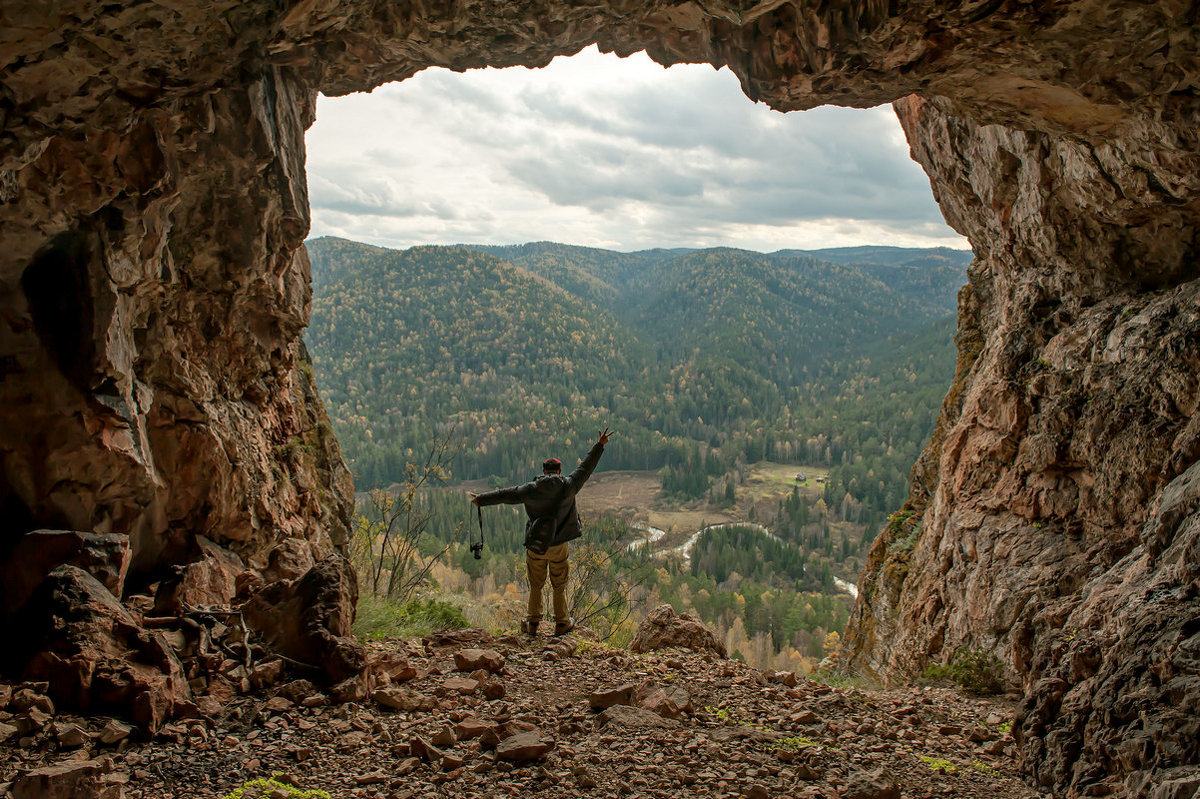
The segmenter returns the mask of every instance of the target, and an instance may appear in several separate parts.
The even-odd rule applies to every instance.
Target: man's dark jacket
[[[527,534],[537,525],[539,529],[545,531],[543,540],[547,546],[554,546],[579,538],[582,533],[575,502],[575,495],[593,472],[603,452],[604,446],[597,442],[576,469],[567,476],[559,474],[542,475],[531,481],[522,485],[499,489],[480,494],[477,499],[480,506],[499,504],[523,504],[528,517],[526,528]]]

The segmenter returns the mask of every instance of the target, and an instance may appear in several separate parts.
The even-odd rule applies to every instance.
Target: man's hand
[[[605,445],[609,442],[610,438],[614,431],[612,431],[606,426],[603,431],[598,432],[598,444]]]
[[[477,507],[480,507],[479,502],[479,495],[473,492],[469,492],[471,499],[471,503]]]

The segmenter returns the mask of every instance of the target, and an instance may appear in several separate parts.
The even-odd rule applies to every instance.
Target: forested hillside
[[[315,285],[312,319],[307,337],[330,414],[360,490],[402,479],[404,463],[419,457],[437,436],[453,428],[462,448],[451,466],[456,479],[489,478],[505,482],[528,476],[547,452],[571,460],[587,447],[583,437],[607,422],[621,433],[602,466],[609,469],[664,469],[684,496],[701,497],[738,463],[772,460],[830,467],[830,502],[841,503],[846,492],[877,521],[898,504],[911,465],[929,433],[954,363],[949,320],[968,256],[950,251],[887,251],[887,263],[830,263],[802,253],[761,254],[731,249],[621,253],[547,243],[507,247],[420,247],[398,252],[327,237],[308,243]]]

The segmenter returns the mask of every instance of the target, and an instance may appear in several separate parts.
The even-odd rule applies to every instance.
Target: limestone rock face
[[[1197,559],[1186,475],[1200,455],[1197,221],[1200,217],[1199,26],[1191,4],[1080,0],[1037,2],[751,2],[747,0],[411,4],[340,0],[98,4],[69,0],[53,4],[8,3],[0,15],[0,449],[0,559],[33,529],[70,529],[129,538],[128,594],[164,571],[203,561],[188,586],[224,594],[229,582],[196,537],[237,555],[255,581],[295,580],[347,537],[351,488],[299,343],[309,307],[308,265],[301,244],[308,228],[303,139],[317,94],[362,91],[431,66],[538,65],[594,42],[624,55],[643,48],[660,61],[729,65],[750,97],[788,111],[830,102],[862,106],[893,101],[948,220],[971,239],[977,258],[960,301],[958,369],[933,439],[914,470],[911,497],[871,553],[840,662],[895,681],[964,647],[994,652],[1028,700],[1020,726],[1029,773],[1058,796],[1120,790],[1147,796],[1156,780],[1185,785],[1194,717]]]

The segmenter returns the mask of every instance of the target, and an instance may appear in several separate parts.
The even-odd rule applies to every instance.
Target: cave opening
[[[60,516],[69,535],[110,517],[118,538],[160,544],[172,536],[214,535],[215,549],[184,567],[225,601],[259,578],[282,586],[344,543],[352,489],[302,355],[309,279],[300,239],[309,220],[302,141],[320,90],[339,95],[410,76],[429,65],[539,64],[593,42],[620,53],[646,46],[657,61],[729,64],[749,97],[794,110],[829,100],[868,105],[896,100],[914,157],[927,169],[945,215],[972,240],[978,258],[960,304],[957,375],[889,546],[876,548],[842,651],[851,667],[898,682],[968,646],[999,657],[1025,696],[1011,727],[1024,771],[1054,795],[1164,796],[1192,790],[1198,755],[1190,717],[1174,710],[1195,704],[1194,626],[1177,622],[1196,615],[1197,380],[1195,246],[1199,213],[1195,9],[1187,4],[1096,3],[549,3],[362,4],[346,3],[125,4],[121,12],[23,7],[0,47],[6,114],[0,153],[0,221],[5,245],[0,396],[11,413],[0,429],[0,459],[11,478],[0,492],[0,504],[20,529]],[[87,275],[96,291],[95,360],[62,352],[75,328],[53,319],[60,306],[46,280],[24,272],[39,256],[49,273],[70,275],[70,253],[53,251],[56,236],[104,217]],[[158,707],[143,723],[151,730],[191,691],[179,674],[120,704]],[[131,425],[111,425],[111,405],[60,387],[63,360],[86,386],[119,391]],[[85,359],[117,371],[112,385],[81,373]],[[122,593],[116,580],[92,594],[107,607]],[[103,305],[110,288],[122,301],[115,314]]]
[[[773,383],[772,392],[720,396],[733,412],[714,400],[656,429],[672,440],[661,452],[620,460],[612,468],[623,473],[668,470],[663,485],[690,483],[676,471],[691,468],[668,449],[727,450],[733,459],[769,464],[770,480],[834,470],[829,482],[811,483],[839,530],[788,530],[797,547],[855,558],[824,577],[829,592],[852,595],[867,548],[888,515],[903,503],[909,471],[932,431],[940,400],[953,374],[952,318],[970,254],[942,217],[892,108],[851,109],[832,106],[784,114],[748,100],[732,72],[695,64],[661,67],[642,53],[623,59],[591,48],[538,69],[429,70],[365,94],[318,98],[316,121],[306,137],[314,306],[307,337],[321,391],[360,492],[403,481],[405,464],[420,459],[430,428],[443,424],[485,440],[490,426],[511,431],[529,455],[549,446],[564,455],[601,406],[593,386],[578,389],[580,411],[528,408],[530,420],[515,421],[504,392],[545,386],[510,365],[507,351],[480,356],[460,339],[495,332],[487,324],[502,311],[489,303],[494,286],[465,282],[451,297],[429,279],[429,270],[472,268],[455,260],[418,261],[431,246],[468,245],[501,258],[592,302],[623,279],[602,264],[549,263],[557,258],[628,258],[640,252],[743,253],[748,275],[768,260],[811,251],[837,262],[847,285],[860,289],[863,276],[880,285],[911,266],[909,293],[918,292],[920,268],[900,263],[920,250],[928,267],[955,250],[953,278],[925,297],[937,309],[917,308],[898,294],[880,302],[929,316],[920,326],[897,319],[886,334],[866,324],[849,332],[880,341],[870,358],[907,358],[923,335],[938,352],[940,370],[909,375],[926,394],[903,411],[924,421],[900,433],[893,419],[856,419],[854,425],[879,428],[875,441],[841,445],[840,428],[739,450],[717,417],[742,423],[735,407],[750,400],[778,416],[805,412],[799,376],[810,367],[764,367],[752,378]],[[524,464],[504,444],[454,462],[455,483],[510,481],[524,474]],[[461,404],[438,399],[445,389],[420,375],[396,382],[414,367],[392,353],[399,340],[365,333],[347,339],[347,328],[412,331],[405,346],[442,348],[445,359],[420,363],[456,389]],[[346,242],[401,251],[395,282],[362,282]],[[719,521],[739,518],[730,508],[742,490],[724,471],[701,477]],[[430,319],[443,326],[446,301],[479,308],[482,334],[466,323],[441,339],[420,334]],[[656,353],[664,364],[682,349],[720,346],[722,331],[704,328],[694,342],[670,342]],[[715,382],[733,371],[715,359],[680,364],[690,380]],[[757,281],[744,295],[792,305],[813,301],[785,287],[754,295],[777,274]],[[424,321],[385,308],[424,292],[429,296]],[[867,358],[848,341],[831,342],[807,329],[795,335],[856,359]],[[609,321],[648,327],[647,318],[599,303]],[[819,659],[828,629],[799,643]],[[583,372],[609,367],[575,363],[568,379],[588,381]],[[459,382],[486,382],[495,388],[479,398]],[[772,514],[749,499],[736,513]],[[806,279],[813,285],[840,277],[819,270]],[[871,245],[895,246],[883,265]],[[875,449],[907,453],[883,463]],[[542,249],[536,263],[521,259],[534,247]],[[831,429],[839,415],[821,409]],[[363,290],[380,303],[364,305]],[[508,330],[495,339],[513,344]],[[389,419],[385,407],[407,420]],[[668,392],[666,377],[654,391]]]

